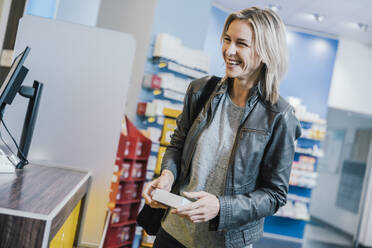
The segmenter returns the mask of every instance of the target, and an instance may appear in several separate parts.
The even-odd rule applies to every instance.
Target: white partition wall
[[[135,49],[135,41],[131,35],[113,31],[30,16],[25,16],[20,22],[16,41],[15,56],[27,46],[31,47],[31,51],[24,65],[30,70],[25,81],[25,85],[32,85],[33,79],[44,83],[44,87],[38,116],[30,151],[29,158],[32,162],[47,165],[65,165],[92,172],[93,180],[87,202],[86,214],[83,218],[82,232],[80,238],[81,243],[94,245],[98,245],[101,238],[107,204],[113,166],[115,160],[127,92]],[[26,107],[26,101],[22,96],[17,96],[12,105],[5,110],[5,122],[19,141]]]

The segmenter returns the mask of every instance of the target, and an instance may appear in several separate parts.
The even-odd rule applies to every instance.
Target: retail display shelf
[[[176,118],[180,115],[182,111],[180,110],[173,109],[169,108],[164,108],[163,111],[164,116],[175,118]]]
[[[142,243],[141,246],[144,247],[149,247],[149,248],[153,247],[153,244]]]
[[[321,150],[315,151],[311,149],[305,148],[307,149],[296,147],[295,152],[298,153],[307,155],[319,158],[322,157],[323,157],[323,151]]]
[[[142,178],[136,178],[122,179],[121,177],[120,181],[125,182],[140,182],[145,180],[147,178],[144,177],[140,177]]]
[[[298,138],[301,139],[305,139],[315,141],[324,141],[324,139],[317,138],[305,136],[301,136],[301,137]]]
[[[123,157],[123,161],[133,161],[131,160],[138,161],[147,161],[147,158],[142,157],[138,157],[130,158],[125,157],[124,159]]]
[[[121,200],[116,201],[117,204],[122,205],[134,203],[138,203],[142,200],[138,199],[133,199],[135,200],[125,200],[119,201]]]
[[[185,93],[182,93],[178,92],[168,89],[154,89],[156,90],[151,90],[151,93],[155,98],[160,99],[165,99],[171,101],[175,103],[182,103],[185,95]]]
[[[314,120],[308,119],[298,118],[300,122],[302,122],[314,124],[326,125],[326,121],[324,120],[318,119],[320,120]]]
[[[132,156],[128,156],[121,159],[124,161],[133,161],[131,160],[138,161],[147,161],[147,157],[139,157],[135,156],[131,157]]]
[[[300,246],[304,241],[305,240],[298,238],[290,237],[286,235],[276,234],[265,232],[263,234],[264,239],[265,238],[270,238],[278,240],[294,242],[299,244]],[[300,247],[302,247],[301,245]]]
[[[166,68],[170,71],[182,74],[183,75],[193,78],[198,78],[209,75],[207,73],[207,72],[202,71],[182,65],[178,63],[164,58],[154,57],[153,59],[154,63],[156,63],[159,68]]]
[[[118,244],[107,246],[107,248],[118,248],[131,245],[132,243],[132,241],[128,241],[124,242],[120,244]]]
[[[285,218],[291,219],[293,220],[304,221],[308,222],[310,220],[310,216],[304,217],[305,218],[291,216],[281,215],[275,214],[274,217]]]
[[[293,186],[309,189],[312,189],[316,187],[317,186],[311,186],[303,184],[295,184],[291,183],[288,185]]]
[[[152,141],[145,136],[125,117],[125,124],[126,128],[121,131],[119,141],[117,152],[117,158],[115,162],[109,197],[108,207],[111,213],[109,218],[108,225],[105,226],[105,237],[103,245],[104,248],[125,247],[130,247],[134,239],[136,228],[136,218],[141,202],[141,194],[146,178],[146,172],[148,161],[151,151]]]
[[[128,225],[135,224],[136,222],[136,220],[130,220],[132,221],[128,221],[120,223],[111,224],[112,227],[118,227]]]

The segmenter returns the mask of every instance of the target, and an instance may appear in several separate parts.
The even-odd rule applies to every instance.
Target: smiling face
[[[237,78],[243,80],[248,80],[252,79],[252,76],[256,75],[259,67],[261,63],[261,60],[257,54],[254,44],[254,35],[253,30],[251,25],[248,21],[244,20],[233,20],[230,25],[228,29],[224,35],[223,38],[222,54],[225,62],[226,68],[226,76],[232,78]]]

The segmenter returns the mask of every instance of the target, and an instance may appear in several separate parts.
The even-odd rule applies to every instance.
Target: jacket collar
[[[221,79],[217,87],[217,90],[215,94],[218,98],[222,97],[222,95],[226,93],[229,87],[232,87],[232,78],[224,78],[226,79]],[[250,99],[254,99],[258,96],[262,99],[264,99],[262,91],[262,81],[259,81],[258,83],[251,88],[250,96],[247,102],[247,105],[250,101],[251,103]]]

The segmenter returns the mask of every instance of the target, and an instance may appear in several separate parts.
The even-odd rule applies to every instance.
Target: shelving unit
[[[317,169],[318,160],[323,154],[321,147],[321,143],[325,136],[325,122],[318,122],[300,121],[304,136],[302,136],[298,139],[291,173],[289,191],[286,205],[279,209],[279,211],[273,216],[265,218],[264,232],[274,234],[278,237],[288,238],[302,242],[304,237],[305,228],[307,223],[310,219],[309,211],[312,188],[316,187]]]
[[[156,45],[149,47],[153,49],[150,54],[146,68],[140,99],[137,110],[136,126],[143,130],[147,130],[152,141],[149,162],[147,169],[146,176],[147,182],[160,174],[161,163],[166,147],[169,143],[171,135],[176,127],[176,123],[175,118],[181,113],[184,98],[188,84],[194,79],[206,76],[207,72],[195,67],[187,66],[177,61],[177,56],[172,57],[170,53],[165,52],[165,48],[173,46],[163,46],[160,50]],[[143,235],[142,238],[141,247],[152,247],[154,236]],[[159,52],[163,51],[170,57],[159,56]],[[142,236],[142,230],[138,228],[136,234]]]
[[[152,142],[136,129],[126,116],[125,120],[127,135],[121,133],[117,153],[114,172],[111,185],[110,200],[108,205],[111,212],[109,216],[109,220],[104,243],[104,247],[109,248],[123,247],[127,248],[132,247],[133,240],[135,235],[136,225],[136,218],[141,202],[141,194],[144,183],[146,179],[146,170]]]
[[[169,70],[171,72],[181,74],[187,76],[191,78],[200,78],[204,76],[209,75],[206,72],[193,68],[178,64],[177,62],[171,61],[167,59],[159,57],[154,57],[152,62],[160,68]]]

